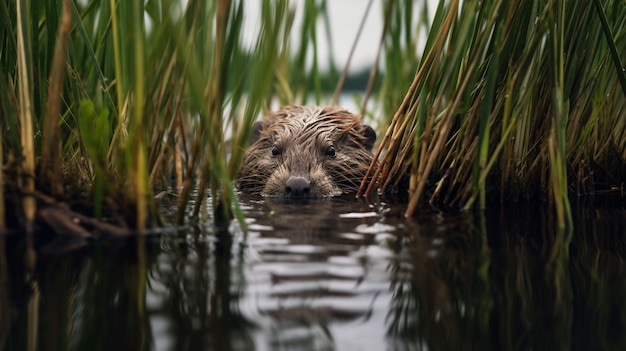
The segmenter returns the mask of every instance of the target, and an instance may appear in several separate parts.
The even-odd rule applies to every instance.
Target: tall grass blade
[[[16,7],[17,13],[17,49],[19,120],[21,147],[21,153],[23,158],[19,180],[20,187],[25,194],[22,199],[22,207],[26,223],[26,232],[31,233],[36,209],[36,203],[33,194],[35,187],[35,157],[34,134],[32,108],[32,90],[30,82],[32,82],[32,72],[31,51],[28,39],[30,36],[29,28],[32,28],[28,21],[31,17],[30,10],[30,2],[25,0],[19,0]]]
[[[565,3],[555,0],[519,2],[441,2],[434,16],[422,59],[413,81],[398,108],[381,143],[385,153],[378,153],[369,173],[373,177],[366,190],[363,185],[358,193],[367,195],[378,184],[383,192],[408,191],[411,197],[406,214],[410,215],[426,202],[425,193],[429,192],[428,205],[443,210],[477,207],[484,208],[489,199],[516,200],[547,197],[553,204],[559,226],[565,228],[571,223],[569,197],[573,190],[592,194],[598,181],[617,185],[626,170],[623,165],[626,159],[625,124],[626,107],[614,67],[618,65],[608,49],[612,45],[619,54],[623,40],[606,39],[606,28],[614,28],[617,38],[623,38],[622,24],[626,19],[626,13],[617,11],[608,16],[614,24],[602,25],[592,2]],[[392,43],[398,42],[399,31],[391,26]],[[619,2],[607,1],[606,8],[619,9]],[[394,66],[385,73],[393,74]]]
[[[620,58],[611,29],[609,26],[604,9],[600,0],[593,0],[596,9],[601,22],[602,26],[609,48],[613,62],[615,66],[617,75],[623,91],[624,95],[626,95],[626,72],[624,67],[621,62]]]
[[[97,218],[103,216],[103,206],[106,194],[111,191],[108,179],[113,176],[109,170],[108,163],[108,159],[104,151],[108,148],[111,141],[110,129],[111,129],[108,110],[104,109],[97,111],[92,101],[88,100],[84,100],[80,104],[78,112],[78,125],[80,129],[86,153],[89,157],[93,171],[92,182],[92,187],[94,213]]]
[[[112,49],[113,50],[115,82],[116,96],[118,104],[122,104],[123,98],[123,90],[125,85],[122,74],[121,51],[119,28],[118,19],[116,8],[118,2],[115,0],[109,0],[111,20],[111,37],[113,42]],[[123,125],[123,118],[118,118],[118,128],[116,128],[116,134],[120,131]],[[123,116],[122,111],[118,111],[118,115]],[[85,38],[84,30],[82,30],[83,36]],[[89,56],[94,57],[94,54]],[[78,27],[82,29],[82,26]]]
[[[565,50],[565,3],[561,1],[557,4],[556,19],[550,34],[552,41],[553,52],[554,82],[553,102],[554,110],[554,117],[550,131],[548,142],[550,165],[551,186],[553,194],[553,199],[557,216],[558,225],[561,229],[566,227],[566,222],[571,226],[572,220],[569,202],[567,185],[566,141],[565,139],[569,113],[569,101],[565,101],[564,93],[565,77],[565,62],[564,58]]]
[[[502,25],[499,23],[496,24],[494,39],[491,43],[490,49],[492,56],[488,63],[486,82],[486,90],[483,98],[484,102],[480,108],[478,131],[478,151],[473,175],[474,181],[474,192],[479,193],[480,203],[479,207],[483,210],[486,206],[486,196],[487,186],[485,180],[487,178],[479,176],[486,172],[489,153],[490,127],[489,122],[494,100],[498,66],[499,66],[500,49],[497,44],[501,42],[502,30]]]
[[[0,158],[7,172],[0,177],[0,186],[14,186],[15,193],[25,194],[18,205],[29,224],[35,216],[34,190],[72,196],[90,193],[95,216],[126,212],[129,224],[141,230],[156,223],[157,217],[152,191],[167,187],[174,176],[180,198],[178,223],[211,209],[214,221],[224,228],[232,216],[242,220],[233,184],[257,118],[275,105],[323,103],[322,83],[336,78],[333,63],[328,73],[321,72],[317,25],[324,20],[326,36],[331,37],[327,0],[307,0],[298,7],[285,0],[261,2],[260,28],[251,49],[243,41],[247,2],[239,0],[189,1],[186,7],[176,1],[123,2],[112,0],[34,4],[23,1],[0,3],[0,72],[2,145]],[[370,194],[380,185],[382,192],[410,191],[409,215],[425,204],[441,210],[485,207],[489,199],[549,198],[562,226],[568,226],[570,194],[593,194],[597,184],[608,184],[611,192],[626,170],[626,126],[625,79],[619,58],[624,42],[626,16],[618,0],[565,3],[557,0],[513,2],[440,1],[431,23],[425,5],[417,18],[412,0],[384,2],[385,22],[377,57],[384,55],[384,68],[375,62],[361,110],[365,116],[370,93],[378,94],[376,126],[388,126],[369,172],[373,180],[360,186],[359,195]],[[422,55],[416,55],[422,30],[428,33]],[[330,103],[335,104],[342,89],[339,82]],[[302,21],[296,24],[296,11],[303,11]],[[19,185],[8,178],[18,174]],[[381,89],[374,89],[377,75]]]
[[[63,184],[61,170],[61,156],[59,130],[61,96],[63,89],[67,52],[67,42],[71,26],[71,9],[69,0],[63,0],[62,5],[62,12],[50,72],[48,90],[43,123],[42,145],[41,162],[40,166],[41,172],[41,181],[53,196],[60,196],[63,190]]]
[[[147,224],[148,216],[148,196],[151,192],[148,188],[147,159],[146,148],[146,138],[144,134],[147,126],[144,121],[145,89],[145,70],[146,64],[144,56],[145,44],[145,34],[144,13],[143,3],[137,1],[133,1],[131,7],[131,20],[133,25],[131,29],[131,41],[134,45],[134,64],[130,65],[134,69],[133,110],[133,118],[130,125],[132,132],[131,162],[133,163],[131,174],[135,191],[135,195],[137,216],[137,230],[142,232]]]

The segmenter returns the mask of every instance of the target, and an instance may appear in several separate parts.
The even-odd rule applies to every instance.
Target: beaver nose
[[[285,195],[292,197],[304,197],[310,194],[310,181],[302,177],[296,176],[292,176],[286,181],[285,188]]]

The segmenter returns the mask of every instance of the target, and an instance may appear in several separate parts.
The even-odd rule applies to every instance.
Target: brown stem
[[[44,186],[50,191],[52,195],[59,195],[63,192],[61,168],[61,154],[59,136],[59,127],[61,98],[65,73],[67,50],[67,41],[71,28],[71,13],[69,0],[63,0],[62,13],[55,48],[49,79],[48,91],[43,120],[42,150],[40,174]]]

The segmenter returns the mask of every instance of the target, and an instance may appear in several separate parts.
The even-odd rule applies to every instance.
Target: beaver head
[[[237,180],[240,189],[265,196],[286,197],[327,197],[352,192],[357,190],[372,160],[371,150],[376,139],[376,134],[372,128],[360,123],[360,117],[340,108],[329,107],[289,106],[265,118],[257,123],[251,146],[247,150]]]

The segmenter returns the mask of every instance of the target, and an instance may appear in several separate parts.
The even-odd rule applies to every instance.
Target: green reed
[[[158,222],[153,193],[166,187],[174,177],[180,202],[179,223],[189,215],[199,215],[203,198],[210,191],[216,222],[223,222],[239,212],[232,182],[241,162],[256,119],[267,110],[275,96],[283,104],[306,103],[312,84],[316,103],[321,103],[316,24],[325,20],[327,38],[331,35],[325,1],[308,0],[303,5],[281,0],[262,3],[260,29],[250,49],[243,40],[245,1],[189,1],[185,7],[173,0],[153,1],[147,3],[93,0],[85,2],[62,1],[33,4],[23,1],[0,4],[2,45],[0,49],[2,158],[12,174],[20,174],[19,183],[5,185],[21,195],[24,209],[17,212],[32,221],[37,210],[33,193],[39,198],[52,194],[58,201],[75,200],[87,191],[95,215],[122,213],[139,231]],[[305,11],[301,27],[294,28],[295,11]],[[299,46],[292,51],[290,39],[294,35],[300,36]],[[191,195],[195,188],[198,200],[188,213]],[[307,57],[313,57],[312,65],[307,63]]]
[[[626,50],[624,23],[626,15],[618,1],[567,3],[554,0],[515,3],[500,1],[478,3],[453,1],[440,3],[433,20],[423,55],[407,93],[395,113],[381,146],[388,152],[379,158],[379,166],[372,171],[383,191],[393,191],[407,184],[412,197],[406,214],[414,213],[426,192],[430,192],[429,203],[438,208],[456,208],[485,207],[488,198],[504,200],[547,197],[553,204],[561,227],[571,223],[569,194],[592,194],[596,183],[607,183],[619,186],[626,153],[624,142],[624,92],[620,84],[624,74],[618,59]],[[410,177],[403,177],[410,169]]]
[[[261,3],[260,29],[249,48],[243,40],[246,1],[226,0],[207,2],[190,0],[185,7],[173,0],[142,3],[99,0],[76,2],[61,1],[33,4],[24,1],[0,3],[0,97],[2,160],[5,170],[0,183],[21,199],[19,213],[30,223],[35,215],[36,199],[51,195],[62,202],[89,193],[93,214],[124,213],[138,230],[158,223],[153,194],[174,180],[179,203],[178,223],[201,213],[202,201],[190,205],[193,191],[202,200],[210,192],[215,223],[224,223],[239,213],[233,183],[256,119],[276,100],[281,104],[324,103],[321,86],[320,60],[333,59],[320,57],[318,35],[332,38],[326,1],[291,2],[283,0]],[[380,67],[382,74],[377,107],[369,111],[379,126],[390,126],[382,138],[377,165],[372,171],[375,179],[365,193],[409,190],[412,197],[407,214],[413,213],[426,192],[430,193],[429,203],[440,208],[484,207],[490,197],[502,200],[547,197],[553,204],[562,227],[570,220],[569,195],[593,193],[595,183],[618,184],[626,153],[624,86],[626,81],[620,60],[624,52],[626,15],[617,1],[577,2],[567,6],[559,0],[514,3],[441,1],[430,21],[426,5],[419,7],[412,2],[396,0],[381,4],[386,27],[381,35],[383,64],[372,70],[372,84]],[[421,36],[427,38],[421,55],[417,54]],[[294,22],[297,10],[304,14],[298,28]],[[0,209],[10,200],[2,194]],[[330,73],[336,77],[336,69],[331,63]],[[300,42],[291,48],[294,35]],[[367,96],[361,109],[366,113]]]

